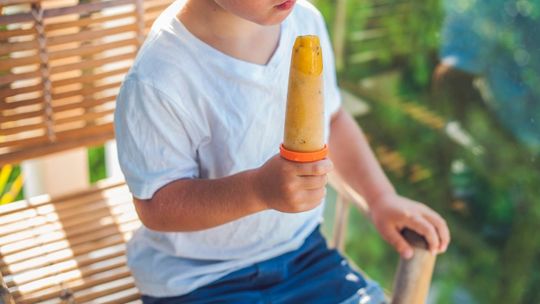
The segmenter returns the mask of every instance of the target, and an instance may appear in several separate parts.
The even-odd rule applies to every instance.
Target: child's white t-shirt
[[[316,34],[320,37],[323,52],[326,137],[328,139],[330,116],[339,108],[340,102],[331,47],[322,16],[313,6],[305,1],[299,1],[291,14],[281,25],[281,34],[278,47],[267,65],[249,63],[224,54],[206,44],[191,34],[175,16],[185,1],[177,1],[162,14],[154,26],[125,80],[118,97],[115,115],[115,126],[120,164],[132,194],[139,199],[150,199],[159,188],[178,179],[215,179],[259,167],[278,152],[283,136],[289,70],[292,47],[298,35]],[[323,204],[313,210],[293,215],[272,210],[263,211],[211,229],[194,232],[163,233],[140,227],[128,244],[128,264],[142,294],[161,297],[182,295],[218,279],[233,271],[296,249],[301,246],[304,240],[321,222]]]

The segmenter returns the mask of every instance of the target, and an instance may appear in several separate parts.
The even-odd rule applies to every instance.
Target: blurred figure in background
[[[485,238],[499,253],[493,267],[499,295],[498,303],[537,303],[539,296],[535,286],[539,284],[539,278],[530,271],[540,266],[540,240],[538,232],[540,217],[540,167],[538,158],[540,154],[540,0],[444,0],[446,17],[442,28],[441,62],[433,75],[436,106],[461,123],[464,127],[483,148],[485,154],[467,158],[467,164],[473,168],[475,175],[468,187],[466,199],[458,195],[457,199],[468,201],[471,207],[471,222],[477,222]],[[448,156],[448,161],[456,160],[456,151],[440,150]]]
[[[467,0],[457,1],[445,0],[446,19],[444,23],[441,53],[441,62],[434,75],[436,88],[456,97],[455,102],[464,103],[473,96],[467,96],[467,87],[471,91],[473,80],[477,79],[477,88],[481,94],[488,110],[492,112],[505,130],[509,131],[519,142],[536,152],[540,151],[540,2],[529,0]],[[459,104],[457,116],[466,115],[467,104]]]

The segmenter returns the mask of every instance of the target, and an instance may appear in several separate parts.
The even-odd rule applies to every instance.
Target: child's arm
[[[325,187],[327,180],[326,174],[334,167],[329,159],[311,163],[296,163],[285,160],[278,156],[274,156],[261,167],[256,169],[243,172],[227,177],[212,180],[196,179],[188,179],[178,180],[168,184],[157,191],[150,200],[142,200],[134,199],[136,209],[139,216],[144,225],[151,229],[159,231],[196,231],[214,227],[266,209],[274,209],[279,211],[292,213],[306,211],[314,208],[319,205],[326,193]]]
[[[425,237],[433,253],[445,251],[450,239],[448,228],[445,221],[434,211],[426,206],[398,195],[380,167],[361,130],[351,116],[341,108],[332,118],[329,144],[330,156],[338,173],[357,191],[364,196],[370,208],[370,217],[384,239],[394,246],[397,251],[404,257],[409,258],[412,254],[412,249],[399,233],[406,226],[416,231]]]

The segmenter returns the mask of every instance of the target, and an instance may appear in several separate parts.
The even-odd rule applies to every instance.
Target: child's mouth
[[[294,6],[295,2],[295,0],[288,0],[276,6],[275,7],[280,10],[288,10]]]

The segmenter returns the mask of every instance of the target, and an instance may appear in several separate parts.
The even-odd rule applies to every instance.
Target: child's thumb
[[[398,229],[391,229],[388,233],[387,237],[388,241],[404,259],[411,259],[414,253],[413,249],[401,234]]]

